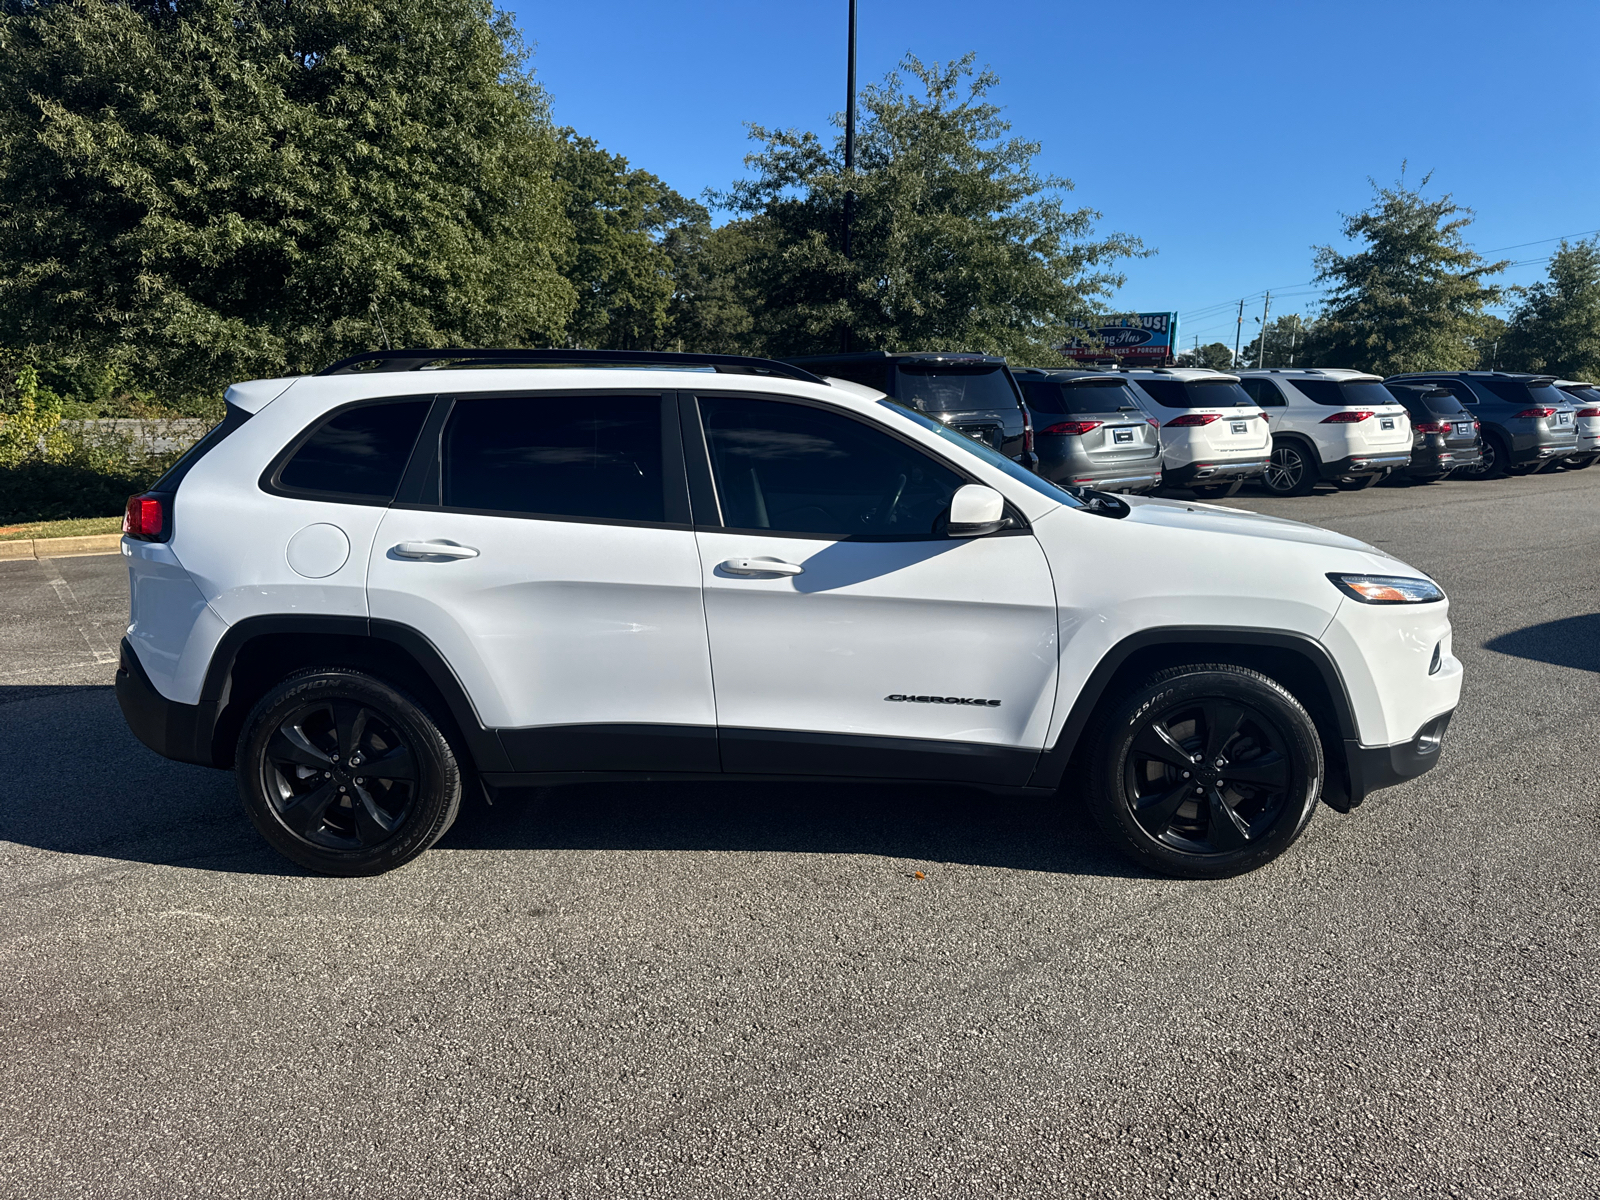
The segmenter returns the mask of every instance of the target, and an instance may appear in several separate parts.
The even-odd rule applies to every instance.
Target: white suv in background
[[[1204,500],[1236,495],[1245,481],[1263,475],[1271,445],[1264,413],[1240,387],[1239,377],[1205,369],[1167,369],[1124,369],[1117,372],[1135,384],[1135,394],[1144,410],[1159,424],[1163,456],[1163,482],[1165,486],[1185,487]]]
[[[1578,452],[1560,461],[1561,468],[1572,470],[1588,468],[1600,457],[1600,386],[1582,381],[1556,380],[1553,385],[1569,396],[1576,407],[1574,418]]]
[[[1272,437],[1271,460],[1261,482],[1272,493],[1288,496],[1308,495],[1319,482],[1328,481],[1343,490],[1361,490],[1374,484],[1390,472],[1409,465],[1413,438],[1408,412],[1388,391],[1379,376],[1352,370],[1284,368],[1240,371],[1241,384],[1267,415]]]
[[[1233,875],[1271,860],[1300,836],[1321,797],[1339,810],[1433,767],[1462,686],[1442,590],[1422,573],[1369,545],[1317,527],[1190,503],[1067,493],[998,452],[860,384],[828,384],[796,366],[754,359],[641,353],[458,351],[370,352],[309,377],[240,383],[227,391],[227,418],[147,494],[129,500],[123,544],[133,595],[116,688],[128,725],[146,745],[174,759],[235,770],[245,810],[267,840],[293,861],[325,874],[366,875],[400,865],[435,843],[454,819],[464,792],[589,780],[844,779],[934,782],[1084,800],[1117,846],[1148,867],[1195,876]]]

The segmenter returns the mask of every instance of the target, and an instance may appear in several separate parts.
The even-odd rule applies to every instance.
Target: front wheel
[[[1310,715],[1293,695],[1266,675],[1232,664],[1179,666],[1158,672],[1107,710],[1089,736],[1088,799],[1098,824],[1125,855],[1148,868],[1185,877],[1224,877],[1246,872],[1269,862],[1288,848],[1308,825],[1321,792],[1324,770],[1320,739]]]
[[[313,871],[334,876],[363,876],[391,870],[419,855],[441,838],[457,815],[462,794],[461,771],[449,743],[428,713],[410,697],[368,674],[348,668],[319,668],[296,673],[275,687],[255,705],[242,730],[235,760],[243,807],[258,830],[282,855]]]
[[[1319,472],[1308,451],[1299,443],[1292,441],[1275,442],[1261,481],[1269,492],[1282,496],[1302,496],[1310,494],[1318,480]]]

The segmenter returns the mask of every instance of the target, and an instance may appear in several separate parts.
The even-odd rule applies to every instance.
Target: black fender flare
[[[1163,647],[1193,646],[1197,649],[1236,647],[1293,653],[1315,671],[1326,690],[1336,728],[1325,731],[1325,742],[1343,743],[1339,761],[1328,766],[1344,768],[1343,780],[1331,769],[1329,779],[1350,797],[1350,804],[1361,802],[1355,794],[1362,776],[1353,771],[1352,753],[1360,746],[1348,689],[1335,661],[1319,641],[1299,632],[1241,627],[1209,626],[1171,626],[1151,628],[1129,635],[1105,653],[1082,687],[1056,740],[1042,755],[1028,786],[1058,789],[1083,735],[1118,672],[1136,655]],[[1329,795],[1334,807],[1342,807],[1339,795]]]

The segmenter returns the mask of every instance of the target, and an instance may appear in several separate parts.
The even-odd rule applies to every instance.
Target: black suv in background
[[[1427,483],[1438,481],[1457,468],[1475,469],[1481,465],[1480,423],[1455,397],[1449,389],[1429,384],[1411,384],[1392,382],[1385,387],[1408,411],[1413,432],[1413,446],[1410,464],[1396,474],[1412,482]]]
[[[1505,474],[1529,474],[1550,466],[1579,451],[1573,400],[1553,385],[1553,377],[1518,373],[1473,371],[1469,372],[1430,372],[1392,376],[1385,383],[1427,384],[1448,389],[1481,424],[1482,458],[1478,467],[1463,469],[1463,475],[1489,479]]]
[[[843,354],[800,357],[783,360],[821,376],[830,376],[876,389],[902,404],[989,445],[1031,470],[1037,470],[1031,426],[1019,389],[1002,357],[968,353],[871,351]]]

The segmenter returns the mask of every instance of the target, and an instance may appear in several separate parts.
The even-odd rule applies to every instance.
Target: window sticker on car
[[[1113,430],[1114,443],[1132,443],[1135,432],[1131,429],[1117,429]]]
[[[1383,430],[1392,430],[1396,427],[1394,418],[1382,418],[1380,421],[1380,428]]]
[[[1240,421],[1235,421],[1230,423],[1230,429],[1233,434],[1243,434],[1247,433],[1247,426],[1246,422]]]

